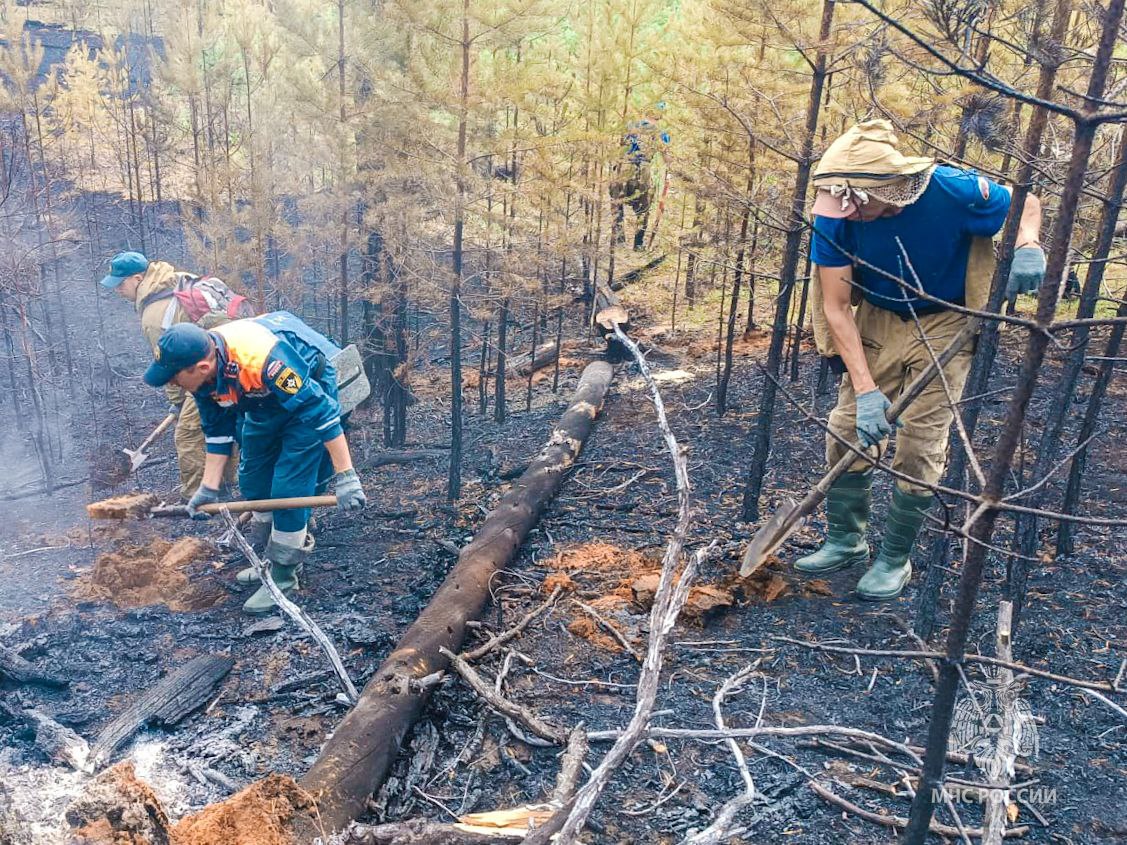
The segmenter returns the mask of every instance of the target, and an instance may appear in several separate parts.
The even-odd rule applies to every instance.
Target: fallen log
[[[482,524],[472,541],[460,551],[459,560],[440,588],[366,686],[359,701],[329,738],[312,768],[301,781],[302,788],[316,797],[320,822],[328,832],[341,830],[364,811],[368,800],[384,780],[404,738],[426,702],[431,687],[420,688],[418,680],[448,667],[440,648],[457,653],[463,642],[469,621],[479,615],[489,597],[489,585],[494,575],[510,563],[521,543],[559,487],[591,431],[614,373],[611,364],[598,360],[584,370],[571,403],[542,450]],[[299,841],[310,842],[320,831],[302,828],[296,831]]]
[[[0,646],[0,678],[9,680],[22,684],[33,684],[58,688],[66,687],[69,683],[67,679],[44,672],[12,650]]]
[[[510,364],[518,375],[527,376],[536,371],[555,362],[559,358],[560,352],[559,344],[553,340],[540,345],[536,348],[531,356],[526,353]]]
[[[364,463],[364,469],[373,469],[389,465],[398,465],[433,459],[449,459],[449,449],[432,449],[404,450],[385,450],[378,453],[372,458]]]
[[[175,670],[145,692],[100,732],[91,747],[90,762],[95,769],[101,767],[137,731],[149,723],[165,726],[174,725],[207,701],[234,664],[234,659],[224,655],[199,655]]]

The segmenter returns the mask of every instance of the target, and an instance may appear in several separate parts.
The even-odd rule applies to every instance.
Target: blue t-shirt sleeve
[[[309,374],[309,366],[301,356],[287,341],[279,339],[268,356],[264,368],[264,382],[283,408],[297,416],[302,422],[315,430],[323,443],[332,440],[343,433],[339,402],[324,392],[319,382]]]
[[[205,450],[210,454],[231,455],[235,441],[237,418],[235,406],[221,406],[208,395],[203,393],[193,394],[200,416],[202,430],[205,436]]]
[[[1010,192],[991,180],[973,171],[959,171],[952,169],[953,173],[942,181],[962,212],[964,233],[972,236],[992,237],[1003,227],[1010,207]]]
[[[844,219],[815,216],[813,220],[811,238],[811,262],[824,267],[839,267],[850,266],[853,262],[840,247],[845,246],[846,228]]]

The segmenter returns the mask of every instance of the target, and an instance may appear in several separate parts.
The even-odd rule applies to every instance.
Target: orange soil
[[[588,641],[597,647],[616,653],[622,652],[623,648],[614,638],[604,632],[595,621],[585,614],[575,618],[568,626],[568,631],[574,635]]]
[[[602,542],[590,542],[562,551],[553,559],[547,562],[550,567],[558,570],[596,572],[610,572],[623,575],[640,574],[655,569],[654,564],[638,551],[626,549]]]
[[[291,845],[295,840],[293,833],[294,823],[299,817],[315,819],[315,806],[311,796],[300,788],[291,777],[273,774],[245,788],[223,802],[206,807],[198,813],[181,820],[172,830],[172,844],[177,845]]]
[[[194,610],[212,606],[222,597],[222,593],[208,592],[191,585],[184,570],[188,564],[209,557],[213,548],[203,540],[187,537],[172,543],[158,538],[146,546],[124,544],[116,551],[100,555],[89,573],[79,580],[73,592],[79,598],[109,601],[121,609],[163,603],[177,611]]]
[[[297,822],[306,822],[316,829],[316,809],[312,798],[289,776],[271,775],[247,787],[224,801],[210,806],[171,825],[159,801],[149,786],[137,778],[131,763],[120,763],[100,775],[66,814],[73,828],[69,841],[73,845],[258,845],[292,845],[295,841],[294,829]]]

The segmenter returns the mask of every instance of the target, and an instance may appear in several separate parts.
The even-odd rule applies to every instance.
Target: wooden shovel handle
[[[135,451],[142,452],[159,436],[177,419],[177,414],[170,413],[160,423],[148,436]]]
[[[232,513],[272,511],[319,507],[335,507],[338,501],[336,495],[323,495],[319,496],[295,497],[204,504],[197,509],[202,512],[212,514],[219,514],[224,507]]]

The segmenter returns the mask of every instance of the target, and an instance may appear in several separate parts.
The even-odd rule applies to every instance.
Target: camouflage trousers
[[[913,319],[903,320],[895,313],[863,301],[857,310],[856,320],[868,366],[878,389],[893,401],[910,382],[932,363],[932,352],[938,356],[966,323],[967,316],[951,310],[920,316],[918,325]],[[949,430],[954,417],[953,403],[959,401],[968,375],[974,347],[970,342],[943,369],[943,378],[935,378],[900,417],[901,427],[895,430],[896,448],[891,468],[926,484],[938,484],[946,465]],[[845,375],[842,380],[837,403],[829,418],[829,429],[846,440],[856,442],[856,397],[849,376]],[[848,450],[828,434],[826,444],[827,461],[832,467]],[[899,479],[900,489],[910,493],[927,493],[928,489]],[[861,458],[850,467],[850,471],[862,471],[870,465]],[[882,454],[887,446],[886,439],[881,445]]]

